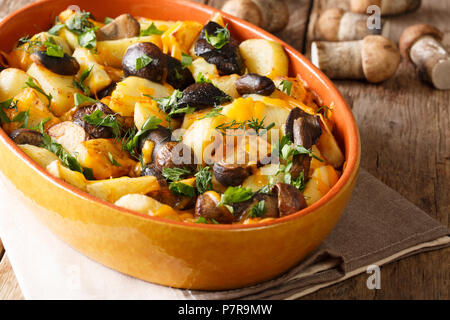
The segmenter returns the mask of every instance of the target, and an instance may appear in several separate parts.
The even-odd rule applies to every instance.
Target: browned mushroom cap
[[[39,64],[43,66],[47,69],[57,74],[62,75],[73,75],[77,74],[80,68],[79,64],[76,59],[65,53],[63,57],[58,57],[48,56],[45,51],[37,51],[32,53],[30,57],[32,61]]]
[[[381,15],[394,15],[416,10],[421,6],[421,0],[406,0],[402,1],[396,0],[350,0],[350,7],[352,12],[362,13],[367,14],[367,8],[370,6],[375,5],[381,8]]]
[[[397,46],[395,42],[382,36],[374,35],[369,35],[363,39],[361,52],[362,58],[362,65],[365,77],[369,82],[378,83],[387,79],[394,75],[400,62],[400,55]]]
[[[292,109],[287,119],[285,128],[286,134],[289,134],[291,138],[295,145],[299,145],[309,149],[315,144],[320,137],[322,133],[320,122],[320,118],[317,116],[309,114],[297,107],[297,108]]]
[[[344,10],[337,8],[333,8],[324,11],[320,16],[317,22],[316,26],[316,30],[322,39],[329,41],[339,41],[338,34],[340,24],[342,17],[344,14]]]
[[[111,22],[96,31],[96,35],[97,41],[113,40],[117,40],[121,39],[134,37],[139,36],[140,32],[140,25],[138,21],[134,17],[129,14],[122,14]]]
[[[98,110],[102,112],[106,115],[116,115],[108,106],[100,102],[98,102],[90,106],[80,107],[72,116],[73,122],[82,127],[88,134],[94,138],[110,138],[114,137],[113,131],[111,127],[100,126],[88,123],[84,118],[84,117],[89,115],[93,113]]]
[[[43,139],[43,137],[41,133],[37,131],[32,130],[23,128],[21,128],[11,132],[9,136],[17,145],[26,144],[37,146],[41,146]]]
[[[404,30],[400,38],[399,42],[400,52],[403,57],[411,61],[409,53],[412,46],[419,38],[426,35],[434,37],[437,41],[442,42],[443,34],[440,30],[433,26],[428,24],[417,24],[409,27]]]
[[[245,179],[249,176],[251,172],[249,166],[245,164],[239,164],[227,163],[224,161],[218,161],[213,165],[214,176],[218,182],[225,186],[238,186],[242,184]]]
[[[272,191],[276,193],[278,197],[278,202],[279,216],[281,217],[293,214],[307,207],[307,205],[303,195],[298,189],[293,186],[289,184],[282,183],[278,183],[273,186]]]
[[[182,143],[174,142],[167,142],[160,147],[157,151],[154,158],[154,163],[157,169],[161,170],[161,171],[165,168],[186,168],[192,171],[195,169],[196,163],[195,155],[190,147]]]
[[[273,81],[269,78],[253,73],[250,73],[240,77],[235,83],[236,89],[240,95],[249,94],[254,94],[254,93],[262,95],[267,96],[271,95],[275,90],[275,85]]]
[[[214,191],[207,191],[198,197],[196,202],[195,209],[195,215],[198,217],[203,217],[207,219],[213,219],[220,223],[227,224],[231,224],[235,218],[233,214],[224,206],[218,206],[220,199],[220,195]]]
[[[152,159],[155,159],[157,151],[158,151],[160,147],[164,145],[165,143],[170,142],[172,137],[172,133],[168,128],[158,125],[156,129],[150,131],[143,136],[140,140],[140,144],[139,148],[141,152],[147,140],[148,140],[154,143],[153,151],[152,155]]]

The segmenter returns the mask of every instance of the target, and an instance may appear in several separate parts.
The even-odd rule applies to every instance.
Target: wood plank
[[[9,260],[6,253],[1,260],[0,265],[0,300],[23,300],[24,298],[22,294],[13,271],[10,264]]]
[[[306,29],[308,20],[308,13],[312,4],[312,0],[285,0],[288,6],[290,14],[289,22],[285,29],[275,35],[288,43],[298,50],[302,52],[304,42]],[[220,9],[227,0],[210,0],[208,4],[218,9]]]
[[[406,61],[402,61],[396,75],[391,79],[380,85],[375,85],[354,81],[334,81],[352,109],[360,129],[363,151],[361,165],[378,178],[445,225],[449,226],[450,148],[448,141],[450,134],[450,124],[448,106],[450,99],[450,91],[437,91],[417,78],[413,66]],[[382,290],[369,291],[365,284],[368,275],[361,275],[306,297],[309,299],[338,298],[377,299],[421,299],[448,299],[449,259],[449,249],[413,256],[382,268]],[[450,14],[450,2],[436,0],[424,2],[420,10],[414,13],[386,19],[390,24],[390,37],[397,41],[404,28],[411,24],[423,22],[431,23],[447,32],[444,42],[450,47],[450,24],[448,18]],[[308,49],[314,37],[314,22],[321,11],[338,5],[345,8],[345,1],[329,0],[315,0],[311,13],[311,20],[308,30]]]

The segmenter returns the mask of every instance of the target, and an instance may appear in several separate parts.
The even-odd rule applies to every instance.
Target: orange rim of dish
[[[269,227],[296,219],[306,215],[325,205],[329,201],[336,197],[346,185],[351,183],[350,179],[355,175],[360,158],[361,149],[359,132],[353,115],[344,99],[332,82],[305,57],[290,45],[272,35],[266,31],[243,20],[209,6],[189,1],[172,0],[185,6],[203,10],[209,13],[220,13],[223,17],[232,22],[239,27],[256,33],[260,38],[274,41],[282,44],[291,59],[301,61],[306,69],[311,73],[312,77],[318,79],[321,83],[334,97],[333,102],[337,105],[342,105],[344,108],[343,112],[351,128],[349,133],[344,139],[348,139],[348,148],[345,149],[345,157],[344,170],[338,181],[325,195],[312,205],[293,214],[287,216],[264,222],[259,222],[251,224],[205,224],[189,222],[181,222],[148,215],[120,207],[114,204],[98,198],[69,184],[61,179],[55,177],[48,172],[19,148],[9,137],[4,130],[0,127],[0,138],[8,146],[10,150],[20,157],[31,167],[38,173],[46,179],[56,184],[64,190],[86,200],[97,203],[125,213],[162,223],[167,224],[175,225],[180,227],[223,230],[231,230],[254,229]],[[9,15],[0,22],[0,29],[10,21],[25,12],[41,5],[44,3],[52,2],[52,0],[40,0],[24,7]]]

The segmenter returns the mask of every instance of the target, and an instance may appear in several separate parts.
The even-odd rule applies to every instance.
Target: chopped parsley
[[[184,168],[163,168],[162,170],[162,174],[166,180],[176,182],[182,180],[183,176],[191,174],[191,171]]]
[[[55,154],[60,159],[63,164],[71,170],[83,173],[83,169],[77,160],[76,157],[67,152],[64,148],[51,137],[44,133],[41,146],[46,149]]]
[[[195,191],[194,187],[186,184],[182,182],[174,182],[169,185],[169,190],[176,195],[181,196],[185,196],[191,198],[195,196]]]
[[[231,38],[231,35],[226,25],[224,28],[219,28],[215,31],[213,35],[209,35],[205,29],[205,38],[208,43],[214,47],[214,48],[219,49],[223,48],[226,44],[228,44]]]
[[[212,85],[212,81],[206,77],[204,76],[202,72],[199,72],[196,79],[196,83],[211,83]]]
[[[94,49],[96,47],[97,43],[95,32],[98,28],[90,21],[91,15],[89,12],[82,12],[73,15],[72,17],[65,22],[65,26],[66,26],[68,30],[74,33],[78,36],[78,42],[80,46],[90,49]]]
[[[79,93],[75,93],[74,96],[75,105],[77,106],[82,105],[86,103],[90,103],[92,104],[97,102],[98,101],[87,96],[83,95]]]
[[[252,190],[248,188],[244,188],[239,186],[237,187],[228,187],[226,191],[222,194],[221,199],[217,206],[219,206],[223,205],[226,207],[233,213],[233,208],[230,204],[237,203],[238,203],[246,201],[252,198],[254,194]]]
[[[191,65],[192,65],[193,57],[187,54],[186,55],[183,51],[181,58],[181,64],[183,69]]]
[[[154,116],[150,116],[143,125],[141,129],[132,137],[131,138],[131,134],[128,140],[127,138],[126,141],[124,145],[124,149],[128,151],[131,155],[136,156],[135,149],[139,141],[140,136],[151,130],[155,130],[158,126],[162,121],[162,120]]]
[[[158,35],[160,35],[164,33],[164,31],[158,29],[154,23],[152,22],[150,26],[147,28],[143,30],[141,30],[140,35],[141,36]]]
[[[152,98],[158,103],[158,107],[164,112],[168,114],[167,119],[170,120],[174,115],[179,114],[187,114],[191,113],[195,111],[195,108],[189,107],[190,106],[183,107],[179,107],[179,100],[182,98],[183,94],[180,90],[176,90],[171,94],[173,95],[163,98],[159,98],[159,99],[151,97]]]
[[[136,59],[136,69],[137,71],[142,69],[151,63],[153,60],[152,58],[145,54],[143,54],[143,55]]]
[[[22,128],[26,128],[28,125],[29,116],[30,108],[28,108],[27,111],[23,111],[18,113],[12,120],[11,122],[16,122],[23,123],[21,127]]]
[[[94,66],[91,66],[91,67],[87,69],[81,74],[80,79],[79,81],[73,80],[73,84],[74,86],[82,91],[86,97],[90,95],[90,89],[85,84],[84,86],[84,82],[90,75]]]
[[[201,194],[213,189],[212,182],[212,174],[209,167],[208,166],[201,169],[195,174],[197,191]]]
[[[267,208],[265,204],[265,201],[263,200],[256,204],[250,209],[249,218],[263,218],[267,212]]]
[[[62,30],[65,26],[64,24],[60,24],[61,23],[54,25],[50,30],[49,28],[48,33],[52,35],[58,35],[60,30]]]
[[[242,122],[237,122],[235,119],[230,122],[223,123],[217,126],[216,129],[224,135],[228,134],[227,133],[227,130],[239,130],[249,128],[255,130],[256,134],[259,135],[261,130],[263,130],[263,129],[267,131],[274,127],[276,123],[271,123],[270,125],[266,126],[264,124],[264,118],[261,120],[252,118],[252,120],[246,120]]]
[[[282,80],[281,83],[281,91],[285,92],[288,96],[289,94],[290,96],[293,84],[293,83],[287,80]]]
[[[95,29],[91,29],[78,36],[78,41],[79,45],[88,49],[94,49],[97,45],[97,41],[95,31]]]
[[[47,122],[51,120],[51,118],[47,118],[45,119],[44,119],[38,124],[34,127],[30,128],[32,130],[39,131],[40,133],[44,133],[44,127]]]
[[[223,109],[223,107],[219,106],[215,106],[213,110],[209,112],[199,119],[200,120],[208,118],[213,118],[219,116],[223,116],[223,114],[221,114],[221,112]]]
[[[98,109],[92,113],[83,117],[83,118],[87,123],[100,127],[100,126],[107,127],[111,128],[114,136],[116,137],[120,136],[121,131],[122,127],[121,123],[117,120],[116,116],[111,114],[105,115],[105,113]]]
[[[119,163],[114,159],[113,155],[109,152],[108,153],[108,157],[110,161],[113,165],[117,167],[121,167],[120,163]]]
[[[212,218],[208,218],[208,219],[203,217],[199,217],[195,222],[195,223],[202,224],[218,224],[220,223],[216,221],[216,220]]]
[[[34,89],[45,96],[46,97],[48,101],[48,106],[46,107],[50,110],[49,111],[53,113],[51,109],[51,102],[53,98],[51,94],[46,94],[43,90],[42,88],[41,88],[35,83],[33,78],[29,77],[27,81],[25,84],[26,86]]]
[[[11,120],[5,112],[4,109],[13,109],[17,110],[17,101],[14,101],[13,99],[9,99],[0,103],[0,122],[5,124],[8,123],[12,122]]]
[[[51,37],[46,41],[44,43],[45,48],[46,46],[46,54],[47,56],[60,58],[64,57],[64,52],[61,46],[57,45],[53,37]]]

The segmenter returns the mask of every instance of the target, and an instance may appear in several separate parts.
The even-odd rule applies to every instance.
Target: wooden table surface
[[[449,226],[450,201],[450,117],[449,113],[450,91],[438,91],[419,81],[411,64],[403,60],[395,76],[382,84],[376,85],[353,81],[334,81],[353,111],[359,126],[362,140],[362,167],[446,226]],[[381,290],[368,290],[366,284],[367,274],[360,275],[307,296],[306,299],[450,299],[450,248],[424,253],[381,267]],[[290,11],[290,21],[288,27],[277,35],[282,38],[307,55],[310,44],[314,37],[314,24],[319,13],[326,8],[336,7],[349,8],[346,0],[287,0]],[[450,1],[426,0],[417,12],[387,19],[391,25],[389,37],[397,41],[402,31],[406,26],[416,23],[431,23],[445,32],[444,44],[450,48]],[[0,240],[0,299],[19,299],[23,298],[5,252]],[[35,0],[0,0],[0,18],[1,18]],[[195,0],[219,8],[225,0]]]

